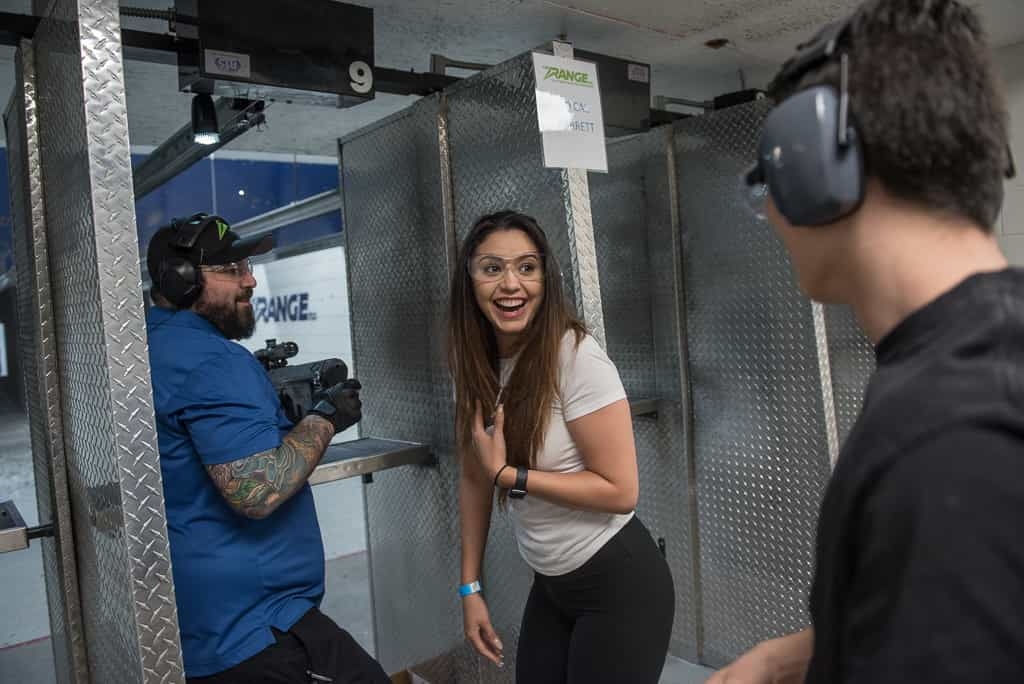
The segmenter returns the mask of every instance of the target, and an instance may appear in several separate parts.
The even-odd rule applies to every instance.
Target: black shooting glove
[[[341,432],[355,424],[361,420],[361,401],[359,395],[362,386],[357,379],[349,379],[332,386],[320,392],[313,398],[314,404],[309,413],[323,417],[332,422],[336,434]]]

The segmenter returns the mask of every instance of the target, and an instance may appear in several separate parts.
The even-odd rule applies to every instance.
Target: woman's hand
[[[482,596],[477,592],[463,598],[463,609],[464,629],[466,637],[480,654],[493,662],[499,667],[504,667],[503,645],[493,629],[486,604]]]
[[[763,643],[744,654],[728,666],[718,671],[709,679],[707,684],[774,684],[778,682],[775,672],[776,668],[765,648]]]
[[[482,415],[481,404],[477,402],[474,422],[473,437],[477,455],[483,471],[487,476],[489,481],[493,482],[500,469],[507,464],[506,446],[503,431],[504,420],[503,405],[498,406],[495,416],[493,429],[490,434],[484,426]]]

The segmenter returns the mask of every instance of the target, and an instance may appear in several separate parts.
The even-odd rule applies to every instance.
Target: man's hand
[[[331,422],[336,434],[341,432],[355,424],[361,420],[361,400],[359,394],[361,387],[359,381],[353,378],[337,384],[317,394],[314,398],[314,404],[310,413],[325,418]]]
[[[762,642],[707,680],[706,684],[803,684],[813,649],[813,629],[807,629],[801,632],[780,638]]]
[[[750,650],[725,668],[715,673],[711,678],[707,680],[706,684],[777,684],[774,664],[767,652],[766,644],[762,643]]]

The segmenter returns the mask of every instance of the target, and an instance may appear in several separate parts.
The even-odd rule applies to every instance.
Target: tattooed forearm
[[[283,440],[279,447],[228,463],[206,466],[207,471],[226,500],[234,509],[246,517],[258,519],[268,516],[302,486],[318,463],[334,434],[334,430],[329,422],[318,417],[306,417]]]

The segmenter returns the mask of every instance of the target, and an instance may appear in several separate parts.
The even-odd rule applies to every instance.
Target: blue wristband
[[[461,597],[465,597],[472,594],[477,593],[482,591],[482,589],[479,581],[476,581],[460,586],[458,590]]]

